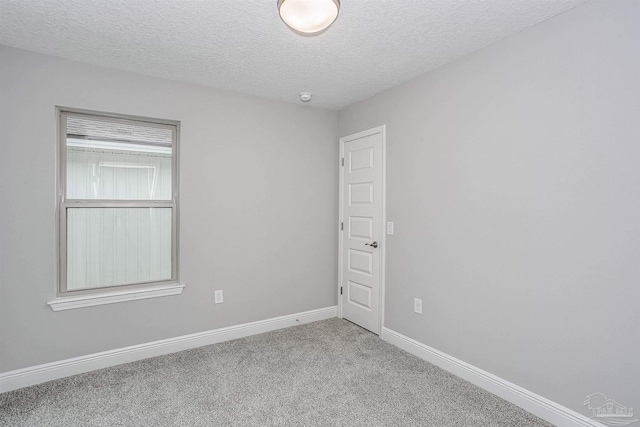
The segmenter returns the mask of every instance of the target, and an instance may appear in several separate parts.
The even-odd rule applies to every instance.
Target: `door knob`
[[[370,247],[377,248],[378,246],[378,244],[375,240],[373,243],[369,244],[370,243],[364,244],[370,246],[372,246]]]

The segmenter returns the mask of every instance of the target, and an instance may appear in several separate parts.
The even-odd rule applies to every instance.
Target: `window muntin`
[[[88,112],[79,112],[60,110],[61,161],[60,174],[61,185],[60,220],[60,296],[93,292],[115,287],[131,287],[175,283],[177,279],[177,147],[178,123],[151,119],[142,119]]]

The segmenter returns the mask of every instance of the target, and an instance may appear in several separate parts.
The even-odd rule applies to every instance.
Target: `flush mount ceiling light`
[[[337,18],[340,6],[340,0],[278,0],[278,10],[281,18],[291,29],[300,34],[305,35],[312,35],[319,34],[330,26]]]

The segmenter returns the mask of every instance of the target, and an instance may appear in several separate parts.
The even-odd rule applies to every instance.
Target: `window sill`
[[[71,297],[62,297],[52,300],[47,303],[53,311],[61,311],[82,308],[92,306],[116,303],[122,302],[181,294],[186,285],[175,282],[175,284],[162,285],[131,290],[115,291]]]

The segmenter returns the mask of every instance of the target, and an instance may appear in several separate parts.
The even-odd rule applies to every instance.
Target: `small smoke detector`
[[[308,102],[310,101],[312,97],[312,93],[308,92],[302,92],[299,94],[301,102]]]

